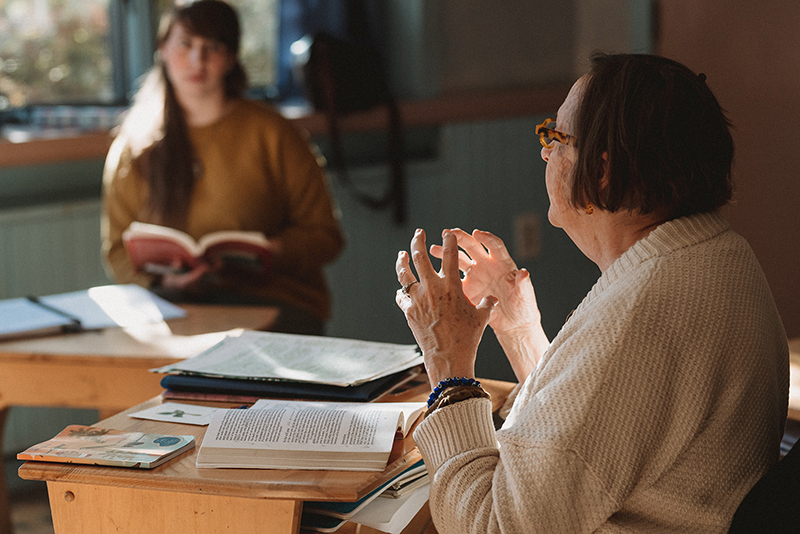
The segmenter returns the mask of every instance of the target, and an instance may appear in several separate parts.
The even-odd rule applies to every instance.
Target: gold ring
[[[419,282],[415,280],[415,281],[410,282],[410,283],[403,286],[401,292],[405,295],[409,295],[408,291],[410,288],[412,286],[417,283]]]

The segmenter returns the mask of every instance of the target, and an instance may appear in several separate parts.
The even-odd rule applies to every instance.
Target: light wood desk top
[[[152,368],[163,366],[198,354],[221,340],[230,330],[239,328],[265,330],[274,323],[279,310],[272,307],[185,305],[187,317],[137,327],[117,328],[0,342],[0,408],[13,405],[76,407],[119,411],[161,393],[160,376],[148,371]]]
[[[369,472],[226,469],[199,469],[195,466],[197,447],[175,459],[152,470],[146,470],[36,462],[26,462],[18,472],[23,479],[47,481],[56,532],[96,534],[113,525],[124,525],[128,533],[153,532],[152,528],[166,532],[212,532],[228,528],[233,532],[298,532],[303,500],[355,501],[421,458],[412,437],[396,442],[384,473]],[[201,444],[206,427],[132,419],[125,414],[161,403],[159,397],[96,424],[101,427],[171,434],[193,434]],[[426,376],[422,375],[406,389],[381,400],[396,401],[425,400],[430,391]],[[492,393],[497,408],[514,384],[482,379],[483,386]],[[143,518],[135,525],[129,523],[137,509],[152,509],[151,519]],[[160,513],[172,509],[181,510],[165,518]],[[259,507],[268,515],[254,515],[251,510]],[[219,403],[202,403],[206,405],[227,406]],[[102,504],[103,514],[96,513]]]
[[[187,311],[186,317],[133,327],[112,328],[68,334],[34,337],[0,342],[0,360],[45,358],[49,356],[135,358],[172,358],[173,361],[198,354],[197,348],[204,350],[224,336],[223,332],[239,328],[257,330],[268,330],[278,316],[277,308],[266,306],[185,305],[179,306]]]
[[[0,441],[2,441],[5,419],[10,406],[43,406],[99,409],[101,419],[161,393],[161,376],[148,370],[193,356],[214,345],[230,331],[238,328],[268,330],[277,317],[278,309],[273,307],[185,305],[187,317],[131,328],[111,328],[100,330],[0,342]],[[10,514],[4,473],[0,465],[0,532],[10,531]]]

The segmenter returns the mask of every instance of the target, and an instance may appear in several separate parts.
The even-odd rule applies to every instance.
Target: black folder
[[[179,374],[166,375],[161,381],[161,385],[166,391],[253,397],[264,398],[284,398],[318,400],[365,402],[371,401],[394,385],[415,374],[406,369],[400,372],[354,386],[339,386],[296,381],[235,379]]]

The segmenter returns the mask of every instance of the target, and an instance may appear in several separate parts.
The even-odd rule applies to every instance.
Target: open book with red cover
[[[148,223],[134,222],[123,232],[123,242],[133,265],[137,270],[154,274],[162,274],[191,269],[202,263],[220,267],[220,271],[224,276],[243,277],[259,281],[266,281],[269,277],[271,261],[271,253],[268,240],[261,232],[241,231],[221,231],[209,233],[196,241],[188,234],[173,228]]]

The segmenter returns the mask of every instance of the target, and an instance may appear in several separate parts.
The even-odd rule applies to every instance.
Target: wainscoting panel
[[[71,291],[109,283],[103,269],[100,250],[100,200],[64,204],[55,204],[0,212],[0,299],[30,295],[44,295]]]
[[[100,200],[63,204],[54,204],[0,212],[0,298],[10,298],[31,295],[46,295],[78,290],[110,283],[103,270],[100,249]],[[3,447],[4,455],[11,456],[38,441],[50,438],[69,424],[90,424],[98,418],[95,410],[85,410],[12,407],[7,421]],[[16,477],[15,460],[8,460],[6,470],[10,490],[14,491],[22,482]]]

